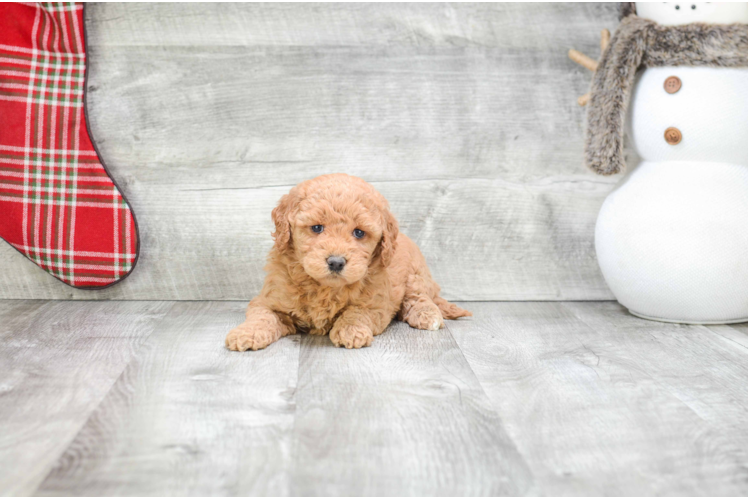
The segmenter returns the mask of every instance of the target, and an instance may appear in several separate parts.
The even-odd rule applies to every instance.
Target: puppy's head
[[[309,276],[324,285],[336,287],[352,284],[364,278],[372,266],[379,262],[386,267],[393,257],[398,233],[398,226],[383,196],[362,179],[344,174],[332,174],[318,177],[301,183],[284,196],[272,213],[276,229],[274,236],[276,249],[298,261]]]

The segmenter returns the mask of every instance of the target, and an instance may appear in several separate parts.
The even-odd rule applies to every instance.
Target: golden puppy
[[[417,246],[406,236],[398,233],[398,225],[383,196],[362,179],[344,174],[331,174],[302,182],[281,198],[278,206],[272,212],[275,244],[268,257],[266,278],[261,293],[248,304],[245,323],[229,332],[226,341],[227,348],[240,351],[261,349],[286,335],[298,332],[329,336],[334,345],[355,348],[369,346],[375,336],[383,332],[396,314],[415,329],[436,330],[443,326],[443,318],[452,319],[472,314],[438,296],[440,288],[432,278],[424,258]]]

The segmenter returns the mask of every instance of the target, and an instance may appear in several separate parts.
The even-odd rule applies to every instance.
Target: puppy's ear
[[[397,221],[388,208],[384,208],[383,211],[384,223],[382,237],[380,244],[381,248],[380,249],[381,263],[386,267],[390,264],[395,253],[397,243],[396,242],[399,232],[399,227]]]
[[[272,211],[271,215],[275,226],[275,231],[272,235],[275,241],[275,246],[281,253],[287,250],[291,241],[291,229],[290,220],[292,213],[294,213],[299,202],[299,199],[293,188],[289,193],[283,196],[276,207]]]

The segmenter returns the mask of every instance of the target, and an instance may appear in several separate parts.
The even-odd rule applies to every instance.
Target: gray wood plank
[[[617,303],[501,303],[469,304],[476,316],[473,324],[449,322],[449,328],[538,481],[544,495],[745,495],[748,491],[745,423],[748,400],[746,352],[714,341],[703,327],[665,324],[642,320],[629,315]]]
[[[502,421],[496,416],[478,382],[451,336],[445,329],[435,332],[415,330],[397,321],[373,342],[372,347],[355,351],[333,348],[327,337],[303,336],[301,350],[294,442],[293,494],[331,496],[430,495],[518,495],[530,490],[532,479],[526,465],[505,433]]]
[[[105,160],[135,208],[142,234],[142,258],[134,274],[122,284],[102,292],[74,291],[43,273],[8,246],[0,244],[0,298],[131,299],[246,300],[258,292],[271,229],[269,212],[282,194],[299,181],[324,173],[343,171],[369,179],[389,198],[405,232],[420,243],[447,298],[470,300],[567,300],[612,298],[598,269],[593,248],[593,229],[597,210],[617,179],[596,177],[582,166],[582,111],[574,100],[588,88],[590,75],[565,57],[569,45],[596,55],[599,29],[617,25],[615,4],[188,4],[101,4],[88,7],[91,125]]]
[[[567,304],[566,307],[589,313],[580,317],[592,327],[606,325],[605,330],[620,335],[624,340],[636,334],[657,340],[656,348],[647,348],[640,344],[634,354],[658,385],[688,406],[698,423],[686,433],[685,429],[679,430],[683,437],[691,436],[687,451],[676,458],[686,464],[682,479],[685,486],[700,494],[745,496],[748,492],[748,391],[748,349],[733,341],[724,341],[711,333],[712,327],[696,325],[671,325],[638,319],[626,313],[616,303],[607,303],[598,307],[581,304]],[[664,448],[669,454],[679,449],[672,445]],[[677,421],[670,421],[669,425],[677,425]],[[684,475],[690,468],[690,476]]]
[[[287,495],[299,347],[298,336],[287,337],[259,353],[239,353],[228,351],[222,342],[230,328],[241,322],[245,303],[194,303],[184,302],[177,304],[142,348],[37,491],[38,495],[199,495]]]
[[[590,52],[599,51],[597,39],[590,40],[585,30],[599,30],[598,26],[615,27],[618,6],[610,3],[579,3],[529,4],[507,2],[503,3],[359,3],[352,5],[317,3],[255,3],[246,5],[225,3],[190,3],[176,7],[165,4],[92,4],[88,6],[90,30],[97,35],[96,42],[112,46],[282,46],[289,47],[310,46],[335,47],[397,45],[446,46],[500,46],[508,48],[535,48],[541,50],[554,45],[589,46]]]
[[[590,235],[594,234],[594,215],[601,200],[588,194],[599,190],[591,183],[584,183],[574,192],[559,191],[555,185],[540,185],[533,188],[513,186],[499,181],[416,181],[409,183],[374,183],[390,199],[403,231],[416,241],[429,262],[433,274],[448,295],[479,301],[491,295],[511,300],[536,298],[539,293],[550,299],[608,298],[610,294],[597,268],[593,242]],[[155,191],[143,184],[143,193],[155,200],[140,212],[151,225],[144,225],[141,232],[144,247],[138,270],[122,284],[99,292],[71,289],[61,284],[62,291],[71,298],[96,298],[187,297],[248,300],[259,292],[264,276],[265,255],[272,245],[270,211],[290,186],[253,190],[218,190],[184,195]],[[5,291],[13,287],[14,278],[22,279],[29,271],[39,271],[29,262],[23,262],[3,280]],[[198,215],[194,213],[194,196],[204,200],[198,204],[213,207]],[[561,240],[575,249],[569,253],[559,254],[554,251]],[[30,295],[53,295],[58,283],[44,292],[28,288]],[[590,214],[587,224],[580,225],[576,217],[581,211]],[[541,293],[535,286],[545,281],[547,285]],[[534,221],[528,225],[516,219]],[[473,223],[465,223],[469,213]]]
[[[730,342],[748,349],[748,324],[744,323],[743,324],[725,325],[710,325],[706,326],[707,330],[716,334]]]
[[[39,310],[50,306],[50,302],[43,300],[0,300],[0,341],[5,341],[18,334],[19,331],[23,331],[27,329],[30,322],[32,321]],[[8,356],[11,354],[4,354]]]
[[[0,301],[0,472],[0,495],[24,496],[32,494],[119,376],[137,347],[151,332],[171,304],[164,303]]]

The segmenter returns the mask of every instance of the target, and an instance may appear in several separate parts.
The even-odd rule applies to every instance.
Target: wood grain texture
[[[731,342],[748,349],[748,324],[735,324],[731,325],[711,325],[705,326],[709,331],[718,335]]]
[[[417,331],[396,322],[368,348],[355,351],[334,348],[325,337],[289,336],[261,352],[231,353],[222,345],[225,332],[243,319],[243,302],[65,302],[0,301],[0,495],[467,495],[490,494],[541,495],[674,495],[745,496],[748,492],[748,387],[748,347],[744,346],[745,326],[689,326],[651,322],[630,316],[613,302],[470,303],[474,318],[447,322],[447,328],[436,332]]]
[[[599,29],[591,41],[584,31],[592,22],[617,25],[618,6],[604,3],[561,3],[554,5],[527,5],[509,2],[498,5],[482,3],[442,4],[430,3],[360,3],[353,5],[333,5],[321,3],[256,3],[248,5],[225,3],[192,3],[179,6],[136,4],[93,5],[89,13],[97,16],[89,18],[91,26],[102,30],[107,44],[125,46],[220,46],[337,47],[393,45],[416,46],[502,46],[507,48],[544,50],[554,43],[563,42],[590,55],[599,54]]]
[[[447,494],[521,493],[529,487],[531,476],[447,330],[421,333],[397,322],[368,349],[353,351],[334,348],[326,337],[303,336],[299,353],[299,336],[287,337],[260,352],[240,353],[226,351],[221,340],[230,327],[241,320],[242,303],[178,303],[134,359],[37,491],[41,495],[126,495]]]
[[[134,207],[141,231],[142,257],[133,275],[120,285],[98,292],[72,290],[45,274],[6,245],[0,245],[0,298],[131,299],[248,299],[259,291],[265,255],[270,245],[270,211],[281,195],[299,181],[324,173],[343,171],[366,178],[388,197],[404,231],[420,245],[447,297],[462,300],[612,299],[597,267],[592,233],[597,210],[617,179],[596,177],[582,166],[583,113],[574,100],[589,87],[589,74],[565,57],[570,46],[594,56],[601,28],[615,29],[617,6],[611,4],[96,4],[87,7],[90,70],[89,93],[91,126],[105,160]]]
[[[500,303],[470,304],[477,320],[472,325],[450,322],[449,328],[505,424],[507,431],[528,463],[540,486],[536,493],[554,495],[745,495],[748,491],[746,425],[748,350],[702,327],[651,322],[630,316],[617,303]]]
[[[148,336],[171,304],[166,303],[122,302],[78,302],[0,301],[0,495],[26,496],[32,494],[122,372],[139,344]]]
[[[303,336],[300,362],[294,442],[293,494],[304,496],[428,496],[519,495],[530,489],[532,478],[525,463],[508,437],[481,387],[449,333],[445,329],[435,332],[414,330],[404,323],[395,322],[366,349],[352,351],[332,348],[328,337]]]
[[[229,329],[242,321],[244,304],[223,302],[180,303],[173,307],[156,332],[146,342],[39,488],[37,494],[90,496],[127,495],[146,496],[283,495],[288,493],[291,437],[294,412],[293,396],[296,384],[299,353],[299,336],[288,337],[260,352],[244,355],[226,350],[223,340]]]

